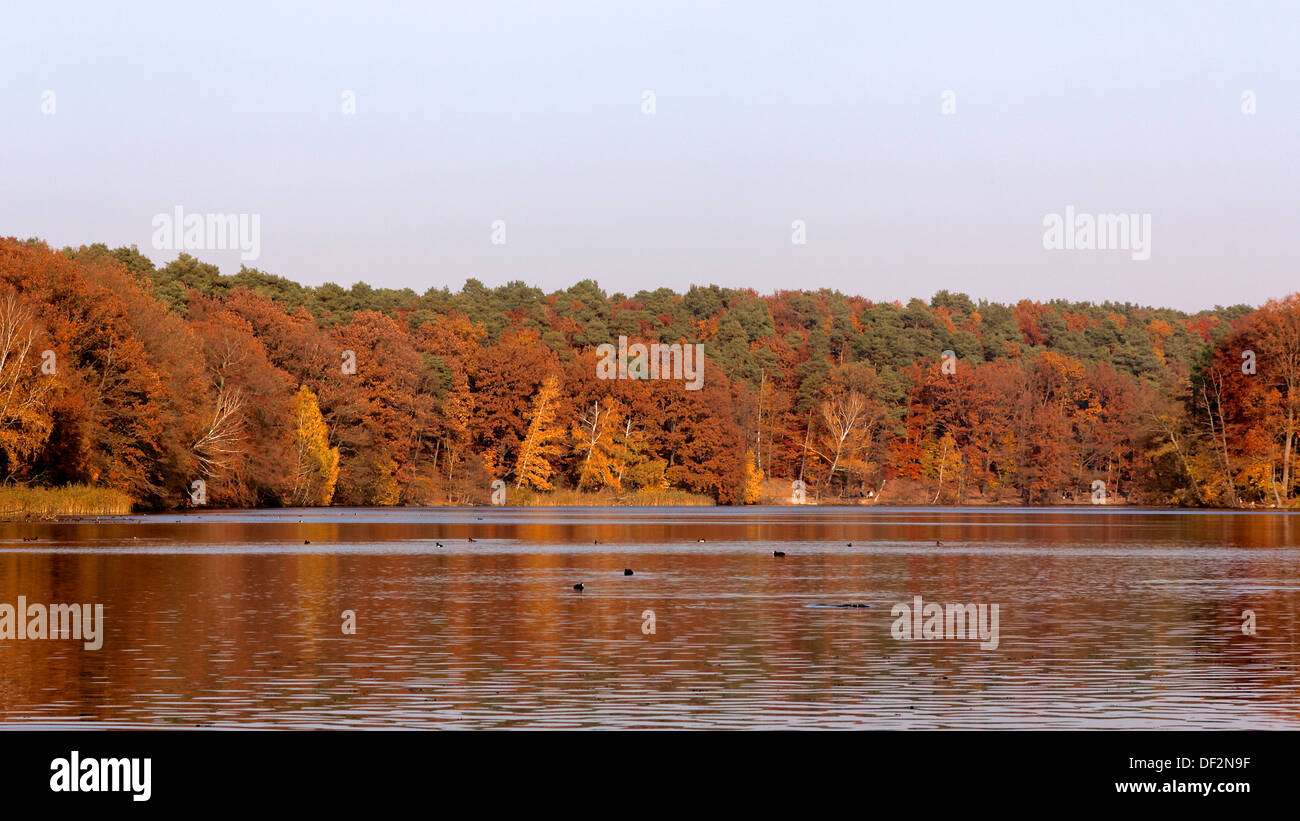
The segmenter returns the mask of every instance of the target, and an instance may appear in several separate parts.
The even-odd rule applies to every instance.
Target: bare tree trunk
[[[802,481],[804,477],[807,458],[811,436],[812,426],[812,411],[810,408],[806,430],[806,434],[801,463],[799,476],[799,480]]]
[[[207,429],[192,446],[205,476],[211,476],[229,467],[240,450],[239,443],[243,440],[242,417],[243,398],[241,392],[222,389],[218,394],[215,408]]]
[[[945,438],[940,454],[938,479],[935,497],[932,504],[938,504],[941,493],[945,465],[947,452],[947,444]]]
[[[1221,414],[1221,383],[1216,374],[1211,374],[1215,387],[1215,399],[1213,403],[1204,386],[1202,389],[1202,401],[1207,413],[1211,439],[1220,462],[1220,470],[1230,504],[1235,507],[1240,506],[1231,474],[1226,429],[1226,421]],[[1219,422],[1216,424],[1215,413],[1216,406],[1220,409]]]
[[[1296,422],[1293,411],[1289,406],[1287,417],[1287,425],[1285,434],[1282,471],[1282,498],[1289,501],[1290,483],[1290,470],[1292,447]],[[1288,406],[1290,403],[1290,396],[1288,396]],[[1288,387],[1288,395],[1292,388]],[[1279,501],[1279,507],[1283,506]]]

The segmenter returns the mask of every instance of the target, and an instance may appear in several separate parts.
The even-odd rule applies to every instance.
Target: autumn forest
[[[8,487],[92,486],[119,490],[140,510],[195,505],[192,487],[201,479],[207,506],[428,505],[507,503],[543,503],[562,494],[594,504],[789,503],[798,480],[811,504],[1081,504],[1090,502],[1223,507],[1292,507],[1300,490],[1294,454],[1300,403],[1300,293],[1264,304],[1187,312],[1114,303],[989,303],[946,291],[901,305],[825,290],[764,293],[713,286],[610,294],[588,279],[550,295],[517,281],[494,289],[470,279],[459,292],[304,286],[251,268],[230,276],[186,254],[160,268],[133,248],[52,249],[38,240],[0,239],[0,476]],[[702,345],[703,380],[693,391],[683,379],[598,379],[599,349],[623,336],[635,344]]]

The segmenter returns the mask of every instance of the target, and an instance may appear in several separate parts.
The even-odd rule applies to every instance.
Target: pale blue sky
[[[262,256],[252,265],[302,282],[457,288],[471,275],[493,285],[517,278],[551,291],[591,276],[609,291],[709,283],[772,289],[827,286],[874,299],[927,298],[941,287],[991,299],[1116,299],[1191,308],[1265,300],[1300,288],[1300,12],[1296,3],[962,2],[836,3],[599,2],[565,3],[273,3],[230,1],[206,3],[6,3],[0,34],[0,235],[39,236],[54,244],[135,244],[160,263],[176,254],[151,248],[153,215],[173,210],[260,213]],[[1127,252],[1044,251],[1042,219],[1071,205],[1081,212],[1151,213],[1151,260],[1136,263]],[[234,273],[238,251],[196,253]],[[357,94],[356,116],[340,114],[342,90]],[[490,243],[491,222],[506,220],[506,245]],[[796,218],[807,223],[807,245],[789,241]],[[941,114],[941,93],[955,91],[957,113]],[[1257,114],[1242,114],[1241,94],[1256,93]],[[656,114],[640,111],[645,89],[656,93]],[[45,90],[55,91],[55,114],[41,113]]]

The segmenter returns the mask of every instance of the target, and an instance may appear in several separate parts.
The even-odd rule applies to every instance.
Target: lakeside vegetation
[[[494,289],[470,279],[461,290],[308,287],[248,267],[230,277],[186,254],[159,268],[135,249],[93,245],[54,251],[42,242],[0,238],[0,482],[111,488],[144,510],[190,507],[196,480],[209,507],[490,504],[493,486],[505,486],[510,501],[682,504],[703,497],[720,505],[788,501],[792,481],[802,481],[810,504],[1055,504],[1087,502],[1100,482],[1107,501],[1162,505],[1288,508],[1300,499],[1295,453],[1300,413],[1300,294],[1253,306],[1215,307],[1193,313],[1131,304],[1023,301],[1007,306],[945,291],[903,304],[825,290],[763,293],[711,286],[607,294],[591,279],[550,294],[516,281]],[[703,345],[703,378],[694,391],[684,379],[601,379],[599,348],[622,338],[632,344]]]
[[[581,491],[570,489],[563,489],[547,492],[540,492],[529,489],[523,489],[507,497],[509,506],[530,507],[613,506],[647,507],[690,506],[711,506],[716,504],[715,500],[707,495],[674,489],[638,489],[621,493],[607,488],[596,491]]]
[[[55,487],[0,486],[0,520],[47,518],[62,516],[121,515],[130,513],[132,509],[131,499],[124,493],[107,488],[78,485]]]

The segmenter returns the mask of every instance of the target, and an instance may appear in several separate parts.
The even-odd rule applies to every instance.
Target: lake
[[[0,525],[0,603],[101,603],[104,615],[102,648],[88,651],[79,640],[0,640],[0,724],[31,727],[460,728],[1300,728],[1300,519],[1295,514],[1091,508],[780,508],[621,508],[323,509],[191,513]],[[926,602],[998,606],[998,646],[990,650],[970,638],[895,639],[894,604],[913,604],[918,595]],[[355,633],[344,633],[344,610],[354,613]]]

